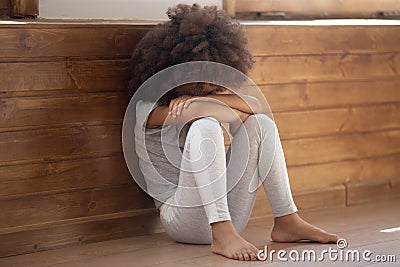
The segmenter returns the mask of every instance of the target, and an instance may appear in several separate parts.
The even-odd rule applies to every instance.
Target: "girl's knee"
[[[199,134],[205,137],[209,137],[218,136],[218,135],[223,136],[222,128],[221,127],[219,121],[212,117],[206,117],[197,120],[192,123],[190,127],[188,135],[189,134]]]
[[[245,122],[250,128],[251,129],[258,129],[270,131],[274,131],[278,128],[277,127],[275,123],[271,118],[264,114],[253,114],[249,116]]]

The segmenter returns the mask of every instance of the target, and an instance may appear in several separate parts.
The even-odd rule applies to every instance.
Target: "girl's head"
[[[222,11],[213,6],[209,7],[200,7],[198,4],[190,5],[179,4],[178,6],[168,9],[167,14],[170,20],[164,23],[158,25],[148,32],[144,38],[137,44],[131,60],[132,77],[129,84],[129,88],[132,93],[145,81],[153,75],[162,70],[171,66],[181,63],[193,61],[212,61],[228,65],[246,74],[253,64],[253,59],[247,45],[247,40],[244,31],[238,22],[233,20]],[[179,95],[187,94],[192,95],[204,95],[222,90],[209,85],[199,83],[197,84],[185,85],[170,91],[161,101],[167,104],[173,98]]]

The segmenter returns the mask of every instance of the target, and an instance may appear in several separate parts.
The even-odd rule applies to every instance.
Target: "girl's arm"
[[[180,102],[179,107],[179,115],[174,115],[169,111],[170,107],[168,106],[158,106],[150,113],[146,123],[146,128],[155,128],[164,125],[171,125],[191,122],[204,117],[213,117],[219,121],[231,123],[239,121],[245,121],[250,114],[237,109],[233,108],[212,98],[204,97],[197,97],[195,98],[191,98],[190,105],[184,106],[187,102]]]
[[[262,109],[260,103],[257,98],[248,95],[226,94],[211,94],[206,97],[211,98],[220,101],[234,109],[236,109],[249,114],[255,114],[260,113]]]
[[[250,96],[246,95],[228,94],[210,94],[204,97],[184,95],[174,99],[170,101],[169,107],[169,111],[172,116],[179,116],[183,108],[189,106],[191,102],[195,100],[206,99],[213,99],[234,109],[250,114],[256,114],[262,112],[262,108],[260,103],[257,98]],[[184,106],[181,105],[184,104]]]

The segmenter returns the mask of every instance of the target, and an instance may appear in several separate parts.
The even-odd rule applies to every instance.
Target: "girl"
[[[324,243],[337,242],[338,236],[324,231],[306,222],[300,218],[291,194],[285,160],[277,129],[273,121],[267,116],[261,113],[262,107],[258,99],[247,95],[242,95],[209,83],[193,83],[177,87],[162,96],[156,103],[139,101],[136,106],[135,140],[140,169],[143,174],[148,193],[153,197],[163,225],[170,237],[179,242],[195,244],[210,244],[213,252],[229,258],[241,260],[256,260],[257,248],[240,236],[247,223],[255,201],[256,194],[255,190],[250,190],[255,179],[260,179],[268,197],[274,217],[274,225],[271,235],[272,240],[276,242],[293,242],[304,239]],[[156,73],[179,63],[198,61],[210,61],[225,64],[246,74],[253,65],[253,58],[247,46],[247,39],[241,26],[215,7],[201,7],[195,4],[191,6],[182,4],[168,10],[169,21],[154,28],[139,42],[132,56],[132,76],[130,87],[132,93],[144,82]],[[225,153],[223,127],[224,123],[230,124],[233,137],[227,153]]]

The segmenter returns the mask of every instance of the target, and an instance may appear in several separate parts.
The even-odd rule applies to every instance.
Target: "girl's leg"
[[[267,116],[263,114],[256,114],[250,116],[241,126],[234,136],[228,154],[229,159],[227,168],[228,186],[228,202],[233,223],[239,233],[245,228],[253,207],[255,201],[257,188],[262,183],[272,209],[273,216],[278,217],[294,213],[298,211],[292,197],[284,156],[278,132],[274,122]]]
[[[275,224],[271,236],[274,241],[285,242],[290,242],[302,239],[308,239],[324,243],[331,242],[336,242],[338,238],[336,235],[328,233],[305,222],[298,216],[296,207],[292,197],[284,155],[278,132],[274,122],[264,114],[256,114],[249,117],[239,129],[233,138],[229,153],[230,156],[229,165],[227,169],[228,185],[228,189],[234,188],[228,192],[228,203],[233,224],[239,233],[244,229],[246,225],[255,201],[256,192],[259,182],[261,182],[267,195],[275,220]]]
[[[199,244],[208,244],[218,242],[219,246],[217,252],[213,246],[213,251],[230,258],[241,259],[255,259],[257,249],[238,235],[232,224],[227,202],[226,189],[226,161],[223,134],[218,121],[212,118],[204,118],[193,122],[188,132],[183,153],[178,188],[174,196],[161,206],[160,210],[161,220],[167,233],[176,241]]]

